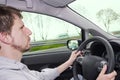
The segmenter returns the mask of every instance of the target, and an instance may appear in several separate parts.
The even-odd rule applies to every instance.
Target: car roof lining
[[[0,4],[6,4],[7,2],[7,0],[0,0]]]
[[[43,0],[44,3],[45,1],[45,3],[54,7],[63,7],[76,0]]]
[[[67,6],[68,4],[76,0],[40,0],[38,1],[43,1],[44,3],[53,7],[54,7],[58,8]],[[19,2],[22,3],[20,2],[26,3],[26,7],[28,8],[32,8],[33,6],[33,2],[35,1],[31,0],[14,0],[15,2]],[[12,0],[0,0],[0,4],[6,5],[8,2],[12,2],[14,1]]]

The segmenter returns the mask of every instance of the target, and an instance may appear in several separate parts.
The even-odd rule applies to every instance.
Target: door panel
[[[28,66],[31,70],[34,70],[41,71],[41,69],[48,68],[54,68],[58,66],[64,62],[68,59],[71,53],[71,51],[64,51],[60,52],[62,51],[58,52],[47,53],[43,53],[32,55],[24,55],[22,59],[22,62]],[[57,80],[69,80],[72,76],[72,70],[73,69],[69,68],[61,74],[58,78],[55,79]]]

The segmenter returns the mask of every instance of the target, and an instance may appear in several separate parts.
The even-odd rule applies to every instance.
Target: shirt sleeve
[[[41,72],[33,71],[31,72],[34,73],[35,77],[36,76],[41,80],[53,80],[59,76],[60,74],[57,69],[58,68],[48,68],[41,70]]]

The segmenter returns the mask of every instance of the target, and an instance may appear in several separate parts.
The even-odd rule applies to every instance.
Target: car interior
[[[74,80],[79,80],[78,78],[78,74],[82,75],[86,80],[96,80],[97,77],[102,68],[106,63],[108,67],[108,69],[106,73],[111,73],[114,69],[117,73],[117,75],[115,80],[119,80],[120,78],[120,39],[119,37],[120,35],[116,36],[113,35],[107,32],[102,29],[96,24],[84,16],[81,15],[82,12],[80,13],[74,10],[70,5],[75,2],[77,3],[83,1],[81,0],[30,0],[0,0],[0,5],[11,6],[21,10],[23,15],[23,21],[27,27],[28,25],[30,29],[31,29],[33,34],[31,37],[31,50],[34,48],[37,49],[39,45],[40,46],[45,46],[44,48],[48,47],[46,48],[48,49],[43,49],[35,51],[30,51],[24,53],[23,55],[22,62],[28,66],[31,70],[35,70],[40,71],[45,68],[54,68],[58,66],[68,60],[71,54],[71,52],[75,50],[82,51],[83,55],[83,57],[79,56],[76,60],[72,66],[71,66],[66,70],[58,77],[54,80],[69,80],[72,78],[76,79]],[[52,48],[49,46],[58,44],[63,46]],[[120,31],[120,29],[117,25],[116,30]],[[84,6],[82,9],[84,9],[83,11],[85,12]],[[116,34],[118,33],[117,31]]]

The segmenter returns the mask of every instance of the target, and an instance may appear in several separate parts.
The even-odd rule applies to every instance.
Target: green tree
[[[107,31],[108,32],[109,32],[109,28],[111,23],[116,20],[119,19],[120,16],[114,11],[112,9],[108,8],[106,9],[101,9],[100,12],[99,10],[97,14],[96,14],[98,19],[103,22],[104,25]]]

